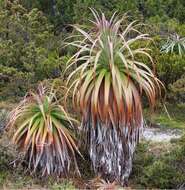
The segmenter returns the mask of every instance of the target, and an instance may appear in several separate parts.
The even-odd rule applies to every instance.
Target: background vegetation
[[[158,76],[165,84],[167,89],[175,95],[183,94],[183,89],[181,88],[180,92],[176,92],[174,85],[177,86],[176,81],[180,79],[182,82],[185,65],[184,55],[180,55],[175,51],[171,54],[160,53],[160,50],[171,34],[178,33],[181,37],[185,37],[185,2],[182,0],[168,0],[164,2],[163,0],[149,0],[145,1],[141,0],[115,0],[108,2],[104,0],[40,0],[36,1],[20,0],[5,1],[1,0],[0,13],[0,99],[3,100],[10,98],[12,100],[25,95],[26,91],[34,86],[38,81],[46,79],[51,79],[60,77],[65,65],[67,59],[73,52],[73,48],[62,48],[64,39],[74,33],[71,24],[86,24],[92,16],[88,7],[92,7],[105,12],[109,17],[116,11],[120,14],[127,12],[133,20],[136,19],[144,22],[149,25],[143,29],[154,38],[154,43],[147,45],[152,48],[152,52],[155,62]],[[177,101],[183,101],[182,97]]]

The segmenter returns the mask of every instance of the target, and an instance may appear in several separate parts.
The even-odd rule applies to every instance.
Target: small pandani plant
[[[17,145],[18,149],[24,152],[25,156],[25,161],[27,161],[29,169],[35,171],[41,172],[42,175],[49,175],[66,176],[69,172],[70,167],[72,162],[77,172],[79,172],[76,161],[75,154],[79,152],[75,141],[73,132],[74,128],[73,123],[75,120],[68,116],[63,107],[58,103],[54,90],[51,89],[49,90],[42,86],[44,85],[40,85],[36,93],[32,92],[28,93],[25,97],[20,103],[10,114],[8,126],[12,128],[15,132],[13,135],[13,142]]]
[[[185,53],[185,37],[181,37],[177,34],[176,33],[174,34],[169,36],[166,43],[162,46],[161,51],[162,52],[168,53],[172,53],[176,52],[177,53],[181,56]]]
[[[147,98],[148,97],[149,103],[153,106],[155,102],[158,92],[160,92],[161,82],[155,76],[152,71],[147,65],[143,63],[141,57],[147,57],[148,62],[153,62],[149,52],[150,50],[144,47],[138,47],[141,41],[150,39],[148,35],[138,31],[139,24],[135,21],[128,23],[126,16],[120,19],[114,14],[110,20],[107,20],[104,14],[99,15],[95,10],[92,10],[96,21],[92,21],[92,28],[86,28],[78,26],[73,26],[79,33],[77,40],[73,41],[67,44],[77,47],[77,51],[69,60],[67,69],[71,67],[74,69],[68,77],[69,91],[73,88],[73,99],[74,105],[80,109],[82,116],[82,130],[84,134],[89,153],[95,173],[101,175],[101,177],[111,182],[117,181],[124,185],[127,181],[132,169],[132,160],[134,151],[144,124],[143,119],[141,97],[144,91]],[[70,83],[72,78],[76,79]]]

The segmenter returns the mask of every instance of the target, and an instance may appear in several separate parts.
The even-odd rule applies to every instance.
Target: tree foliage
[[[4,96],[11,95],[18,96],[24,94],[26,89],[39,80],[42,80],[46,78],[54,78],[60,76],[62,62],[58,52],[57,46],[57,42],[54,35],[52,31],[52,26],[42,12],[37,9],[33,9],[30,11],[27,10],[17,2],[12,2],[14,3],[9,2],[3,6],[0,10],[0,75],[1,83],[0,81],[1,88],[0,93],[2,97]],[[7,84],[11,88],[5,93]]]

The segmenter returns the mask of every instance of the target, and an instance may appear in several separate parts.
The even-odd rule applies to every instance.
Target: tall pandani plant
[[[82,122],[81,126],[85,136],[86,143],[95,173],[99,174],[110,182],[115,180],[119,182],[123,185],[126,184],[132,169],[132,160],[134,151],[144,124],[142,110],[142,104],[141,99],[143,91],[149,101],[150,106],[154,106],[156,98],[161,88],[161,82],[155,76],[150,68],[142,61],[144,56],[149,62],[153,62],[148,48],[138,47],[139,41],[150,40],[148,34],[144,34],[138,30],[139,24],[135,21],[128,23],[126,17],[120,18],[114,14],[110,20],[107,20],[104,14],[98,14],[95,10],[91,10],[95,18],[90,28],[84,28],[77,26],[73,26],[79,33],[77,40],[67,43],[78,49],[68,62],[67,70],[71,67],[74,69],[68,77],[69,92],[73,88],[73,104],[80,109],[82,116]],[[74,77],[74,81],[70,81]]]
[[[28,165],[28,169],[34,172],[39,172],[43,175],[67,176],[69,173],[71,168],[71,164],[73,165],[74,171],[79,172],[76,160],[76,153],[79,153],[78,149],[74,135],[74,122],[77,121],[71,118],[60,104],[56,96],[56,92],[53,87],[48,89],[41,84],[38,88],[36,92],[29,92],[24,98],[18,105],[10,114],[9,119],[7,126],[9,129],[13,129],[14,132],[13,137],[13,143],[17,146],[18,150],[22,151],[24,154],[24,159]]]

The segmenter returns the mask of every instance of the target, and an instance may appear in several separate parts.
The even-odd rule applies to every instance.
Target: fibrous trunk
[[[95,173],[99,175],[103,178],[111,182],[114,181],[118,181],[122,185],[127,185],[128,179],[132,170],[132,161],[134,152],[139,139],[139,135],[143,127],[143,122],[141,122],[140,126],[135,127],[127,126],[122,126],[118,122],[118,124],[114,126],[110,123],[108,126],[100,121],[97,121],[95,128],[92,124],[92,121],[89,117],[89,120],[82,123],[86,138],[90,157]],[[132,124],[134,125],[134,121]]]

